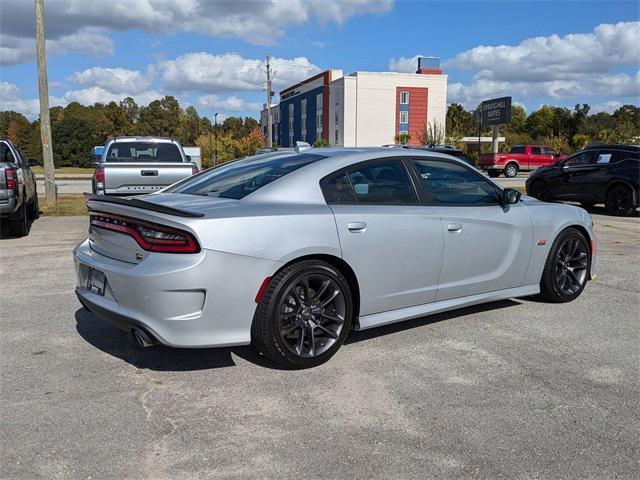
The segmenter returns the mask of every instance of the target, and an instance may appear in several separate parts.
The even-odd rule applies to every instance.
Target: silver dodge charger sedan
[[[89,197],[90,235],[74,251],[78,282],[76,293],[81,303],[97,316],[133,334],[142,346],[160,344],[176,347],[217,347],[253,344],[264,356],[288,368],[305,368],[320,365],[336,353],[351,329],[361,330],[480,303],[539,294],[547,302],[567,302],[579,297],[587,281],[595,277],[595,239],[592,220],[583,209],[568,205],[544,203],[497,185],[469,165],[446,154],[416,150],[372,148],[299,149],[243,158],[202,172],[154,194],[129,198]]]

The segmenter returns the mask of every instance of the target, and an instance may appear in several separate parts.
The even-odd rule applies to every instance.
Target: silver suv
[[[24,236],[28,235],[32,221],[39,217],[39,208],[36,187],[36,179],[31,167],[38,163],[34,160],[25,160],[17,149],[9,139],[0,137],[0,219],[3,231],[8,226],[9,233],[14,236]]]

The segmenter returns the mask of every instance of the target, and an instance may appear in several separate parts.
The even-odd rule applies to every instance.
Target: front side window
[[[427,193],[435,205],[493,205],[499,203],[496,191],[493,185],[471,170],[454,163],[436,160],[415,160],[414,165],[417,175]]]
[[[400,92],[400,103],[403,104],[408,104],[409,102],[409,92],[405,91],[401,91],[403,92]]]
[[[597,151],[593,150],[589,151],[584,151],[574,155],[570,157],[566,160],[565,165],[570,166],[578,166],[587,165],[595,163],[597,155]]]
[[[540,155],[542,152],[540,147],[531,147],[531,154],[536,155]]]
[[[277,154],[251,157],[231,162],[209,170],[197,175],[166,189],[166,193],[177,193],[235,199],[241,199],[262,187],[284,176],[289,173],[326,157],[321,155],[305,154],[290,156],[284,156]]]
[[[559,153],[554,150],[549,148],[543,148],[543,149],[542,153],[545,155],[552,155],[554,156],[558,154]]]
[[[177,146],[170,143],[142,142],[116,142],[111,143],[106,156],[106,162],[181,162],[183,161]]]

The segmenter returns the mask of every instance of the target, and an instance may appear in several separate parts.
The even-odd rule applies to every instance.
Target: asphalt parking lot
[[[277,369],[246,348],[218,350],[178,350],[161,347],[141,350],[128,335],[105,324],[81,308],[74,295],[75,276],[71,250],[85,235],[88,223],[84,217],[46,217],[36,221],[28,238],[0,240],[0,261],[3,283],[0,295],[0,376],[0,477],[8,479],[267,478],[343,479],[358,478],[411,479],[440,478],[640,478],[640,218],[611,218],[593,209],[600,244],[598,280],[589,284],[581,297],[571,304],[551,305],[528,299],[499,302],[353,334],[331,362],[312,370],[291,372]]]

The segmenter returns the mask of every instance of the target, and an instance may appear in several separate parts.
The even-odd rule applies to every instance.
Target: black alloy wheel
[[[633,195],[631,190],[629,187],[622,185],[616,185],[610,189],[607,193],[605,206],[608,212],[614,215],[621,216],[628,216],[632,214],[634,210],[633,199]]]
[[[266,357],[287,368],[307,368],[319,365],[327,361],[339,348],[343,343],[351,326],[353,311],[353,303],[348,283],[339,270],[327,263],[317,260],[306,260],[289,266],[279,272],[269,281],[256,310],[252,327],[252,341],[256,348]]]
[[[312,358],[323,354],[336,342],[344,326],[346,310],[345,297],[339,285],[331,278],[322,274],[311,274],[301,277],[295,284],[291,284],[280,302],[279,315],[280,336],[288,350],[301,358]]]
[[[558,237],[552,247],[546,262],[541,281],[541,295],[545,300],[555,303],[560,303],[572,301],[580,295],[584,288],[589,277],[591,256],[590,250],[586,239],[580,231],[574,228],[566,228]]]

